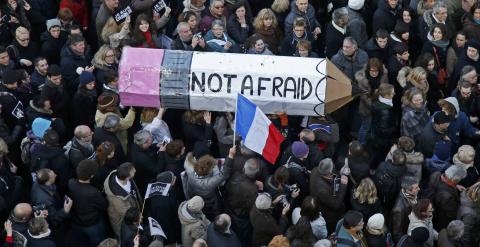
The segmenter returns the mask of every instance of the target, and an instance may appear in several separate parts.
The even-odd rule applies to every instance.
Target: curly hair
[[[193,168],[194,166],[194,170],[198,176],[206,176],[210,174],[215,164],[216,166],[216,160],[213,156],[209,155],[203,155],[198,161],[194,163]]]
[[[115,145],[112,143],[108,141],[104,141],[99,145],[98,146],[96,150],[96,160],[100,166],[106,165],[105,164],[109,155],[111,155],[115,150]]]
[[[355,190],[353,197],[358,200],[361,204],[365,203],[370,204],[374,204],[378,199],[377,193],[377,189],[372,179],[368,178],[363,178],[360,182],[358,186]]]
[[[275,14],[272,10],[268,8],[264,8],[258,13],[254,20],[253,25],[254,26],[256,30],[265,30],[264,21],[264,20],[269,19],[273,20],[272,21],[272,25],[271,28],[275,29],[278,25],[278,22]]]

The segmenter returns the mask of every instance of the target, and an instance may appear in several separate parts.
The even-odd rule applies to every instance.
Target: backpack
[[[376,186],[377,184],[378,192],[379,196],[383,203],[384,205],[387,201],[387,197],[393,197],[395,196],[399,186],[398,187],[397,179],[387,172],[385,172],[380,176],[375,176]]]
[[[21,159],[24,164],[31,164],[31,159],[33,147],[38,144],[40,144],[42,143],[38,140],[32,140],[27,136],[23,138],[20,145],[21,153]]]

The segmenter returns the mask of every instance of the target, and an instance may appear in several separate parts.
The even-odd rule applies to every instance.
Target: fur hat
[[[353,10],[359,10],[363,8],[365,0],[349,0],[348,3],[348,7]]]
[[[302,158],[309,154],[309,149],[307,145],[304,143],[299,141],[295,141],[292,145],[292,154],[297,158]]]
[[[255,205],[257,209],[264,210],[271,208],[272,200],[270,196],[264,193],[258,195],[255,201]]]
[[[188,200],[187,205],[187,209],[192,212],[195,213],[200,213],[202,210],[204,206],[204,200],[199,196],[195,196]]]

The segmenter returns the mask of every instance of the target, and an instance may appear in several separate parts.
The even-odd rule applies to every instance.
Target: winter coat
[[[284,22],[284,31],[285,35],[290,35],[293,31],[293,27],[295,19],[300,17],[304,19],[306,23],[305,31],[309,33],[310,34],[318,27],[320,27],[320,23],[317,20],[315,15],[315,11],[314,7],[310,4],[308,5],[306,13],[300,11],[296,5],[295,2],[291,2],[290,7],[290,11],[286,18]]]
[[[406,161],[405,165],[407,169],[405,176],[415,177],[418,181],[420,181],[422,177],[422,169],[424,162],[424,156],[421,152],[417,152],[414,151],[410,152],[404,152],[406,156]],[[392,160],[393,152],[398,149],[397,144],[393,144],[386,158],[386,160]]]
[[[30,101],[28,106],[25,111],[25,114],[27,125],[30,126],[36,118],[40,117],[41,118],[48,119],[52,119],[53,112],[54,111],[50,110],[41,109],[33,105],[33,101]]]
[[[61,52],[68,38],[68,35],[64,32],[60,32],[60,36],[57,38],[53,38],[53,36],[47,31],[43,33],[42,33],[40,37],[41,46],[40,49],[40,55],[45,58],[46,58],[49,64],[60,64],[61,60]]]
[[[353,237],[347,230],[343,225],[343,218],[340,220],[339,220],[336,226],[336,229],[338,229],[337,235],[337,247],[361,247],[363,246],[361,242],[359,241],[354,241],[354,239]],[[342,242],[338,241],[340,239],[344,241],[345,242]],[[362,241],[366,240],[364,239],[360,240]]]
[[[470,163],[465,163],[459,160],[458,155],[459,154],[455,154],[453,157],[453,164],[457,166],[463,167],[467,172],[467,176],[458,183],[466,188],[467,188],[478,182],[480,177],[480,173],[475,165],[475,162],[473,161]]]
[[[69,92],[72,96],[77,89],[79,84],[79,76],[76,71],[78,67],[84,68],[90,64],[90,60],[88,56],[83,55],[79,55],[73,52],[69,46],[65,45],[62,49],[60,54],[61,58],[60,64],[62,71],[62,77],[66,83]],[[87,49],[84,50],[87,51]],[[87,54],[87,52],[84,53]]]
[[[56,183],[60,191],[64,192],[67,186],[68,182],[70,178],[69,167],[69,162],[67,158],[64,154],[64,150],[60,147],[52,147],[42,143],[39,147],[38,155],[32,155],[32,171],[35,172],[40,169],[47,168],[53,170],[57,175]]]
[[[237,247],[241,247],[242,245],[238,237],[234,231],[231,228],[229,233],[218,232],[218,231],[214,229],[214,223],[210,223],[210,224],[207,229],[207,242],[210,247],[222,247],[226,246]]]
[[[214,167],[212,171],[209,175],[205,176],[198,176],[195,172],[193,166],[193,155],[189,153],[186,158],[184,168],[185,166],[185,171],[188,178],[187,185],[188,190],[187,193],[190,197],[196,196],[197,195],[202,197],[205,203],[203,210],[207,216],[212,218],[216,216],[220,213],[222,200],[220,198],[218,187],[222,185],[229,177],[231,173],[232,169],[232,159],[227,157],[221,169],[217,169]]]
[[[401,237],[407,232],[409,223],[410,222],[408,217],[412,210],[412,203],[405,196],[401,191],[397,198],[394,206],[392,210],[392,235],[394,242],[398,242]]]
[[[329,232],[333,232],[337,221],[341,218],[345,211],[345,207],[344,200],[346,193],[347,189],[347,185],[341,184],[339,187],[339,191],[335,192],[335,196],[333,189],[333,178],[328,178],[324,176],[319,174],[318,167],[317,167],[312,170],[310,181],[310,187],[311,195],[317,198],[319,204],[320,210],[325,219],[327,226]]]
[[[33,63],[35,58],[37,57],[39,52],[37,44],[32,41],[30,41],[27,47],[25,47],[19,44],[17,40],[15,40],[12,45],[8,46],[7,49],[9,55],[11,59],[15,62],[17,70],[18,69],[25,69],[29,74],[33,72],[34,66],[25,66],[20,63],[20,59],[25,59],[30,61]]]
[[[433,10],[428,10],[424,12],[423,16],[419,18],[419,28],[420,34],[422,34],[420,37],[424,43],[427,41],[427,36],[429,33],[432,26],[437,23],[434,17],[433,16]],[[445,22],[447,29],[447,33],[443,36],[447,38],[446,39],[446,40],[450,40],[455,36],[456,32],[455,33],[455,28],[449,19],[447,18],[446,22]]]
[[[56,245],[52,238],[51,239],[50,234],[43,236],[43,234],[37,235],[33,235],[28,231],[27,236],[26,234],[27,239],[27,243],[26,246],[29,247],[56,247]]]
[[[463,30],[464,30],[466,34],[469,39],[476,40],[480,40],[480,24],[478,24],[470,13],[466,13],[462,19],[463,26]]]
[[[107,82],[105,78],[106,73],[109,71],[118,71],[118,64],[116,63],[109,65],[101,65],[94,63],[95,68],[94,72],[96,80],[96,84],[95,86],[97,90],[97,93],[101,94],[101,91],[103,91],[103,86],[107,84]]]
[[[310,221],[311,228],[314,235],[317,240],[323,239],[328,237],[328,233],[325,220],[320,213],[319,217],[316,219],[312,221]],[[302,208],[298,207],[293,210],[292,215],[292,225],[296,225],[298,221],[301,217],[301,209]]]
[[[447,49],[449,45],[449,41],[447,40],[437,41],[433,41],[433,39],[430,34],[429,36],[428,34],[427,41],[424,43],[421,54],[428,53],[433,54],[435,63],[437,69],[440,68],[446,68]],[[437,59],[438,56],[438,61]]]
[[[218,19],[222,21],[224,25],[223,24],[225,32],[227,29],[227,25],[228,9],[224,7],[224,12],[220,18],[213,16],[209,8],[205,8],[202,13],[202,18],[200,19],[196,19],[199,24],[199,31],[200,31],[204,34],[206,34],[211,28],[213,21]]]
[[[24,107],[22,103],[17,98],[14,90],[9,89],[2,84],[0,84],[0,103],[2,106],[1,116],[10,130],[14,129],[16,125],[23,125],[26,120],[24,116]]]
[[[467,191],[461,192],[460,201],[460,206],[458,210],[457,219],[461,220],[465,223],[463,239],[465,246],[477,246],[480,242],[480,203],[472,201],[468,196]]]
[[[245,43],[247,39],[253,32],[253,27],[251,21],[247,19],[246,20],[247,27],[241,27],[241,25],[236,18],[236,15],[232,15],[228,18],[227,27],[228,34],[237,44],[241,45],[245,44]]]
[[[46,21],[57,17],[58,9],[57,2],[53,0],[30,0],[26,2],[28,2],[31,8],[27,13],[27,16],[30,21],[32,28],[32,37],[38,37],[42,32],[46,31]]]
[[[384,29],[389,33],[393,31],[395,26],[399,10],[398,4],[396,9],[391,9],[389,5],[387,4],[380,4],[374,13],[373,18],[373,20],[382,20],[380,21],[375,21],[373,22],[372,33],[377,33],[375,32],[379,29]]]
[[[213,130],[213,128],[211,124],[199,124],[191,123],[186,121],[185,117],[182,117],[182,122],[181,122],[185,138],[184,141],[187,153],[190,149],[191,151],[196,141],[205,141],[212,140]]]
[[[358,49],[356,53],[351,57],[346,57],[343,52],[342,50],[339,50],[336,55],[333,56],[331,60],[337,67],[339,69],[349,78],[352,80],[355,80],[355,73],[356,73],[364,68],[368,61],[368,57],[367,53],[363,50],[362,49]]]
[[[480,111],[480,101],[479,103],[480,97],[479,99],[475,92],[474,92],[467,98],[462,97],[461,94],[457,88],[456,89],[452,91],[452,97],[455,97],[457,100],[459,105],[460,111],[464,112],[468,117],[474,117],[479,115]]]
[[[209,30],[204,37],[206,43],[208,44],[207,51],[217,52],[224,53],[239,53],[240,49],[234,40],[232,39],[224,32],[222,38],[218,38],[214,36],[213,31]],[[225,43],[228,42],[232,43],[232,46],[227,50],[224,49],[224,43]]]
[[[233,214],[239,218],[248,219],[250,211],[255,204],[255,202],[258,192],[258,188],[254,182],[254,180],[247,177],[243,174],[237,174],[232,177],[228,182],[226,186],[226,192],[227,198],[225,201],[226,205]]]
[[[373,179],[376,185],[378,193],[379,198],[387,209],[392,207],[399,192],[401,188],[401,181],[407,169],[406,167],[402,165],[398,166],[393,164],[391,161],[388,160],[383,162],[378,166]]]
[[[413,107],[409,105],[405,105],[402,111],[402,115],[400,127],[401,127],[400,131],[402,136],[406,136],[410,137],[414,140],[418,140],[418,138],[422,132],[423,129],[430,120],[429,116],[428,111],[425,105],[419,109]]]
[[[180,242],[181,238],[180,234],[181,228],[179,219],[177,211],[179,207],[179,203],[177,199],[172,191],[170,191],[169,195],[165,196],[160,195],[154,196],[150,199],[151,205],[151,211],[150,209],[151,217],[154,218],[159,223],[165,233],[167,239],[165,244],[170,244]]]
[[[447,229],[442,229],[439,233],[438,238],[438,242],[437,240],[438,247],[466,247],[465,243],[460,239],[457,240],[449,238],[447,234]]]
[[[48,212],[47,220],[54,229],[58,229],[64,221],[70,217],[69,215],[63,208],[64,201],[57,192],[55,186],[42,185],[35,181],[32,186],[31,195],[31,199],[32,205],[39,205],[44,204]]]
[[[126,155],[124,151],[123,150],[121,141],[119,139],[115,133],[108,131],[103,128],[98,127],[94,129],[94,133],[93,142],[94,146],[97,147],[103,142],[108,141],[112,143],[115,147],[115,151],[112,160],[114,164],[120,164],[126,161]]]
[[[263,246],[268,244],[274,236],[284,234],[288,226],[288,220],[286,216],[282,215],[278,221],[273,217],[271,210],[261,210],[253,207],[250,213],[250,221],[253,227],[253,239],[252,246]]]
[[[367,76],[369,72],[367,71],[365,65],[365,68],[358,70],[355,74],[355,79],[360,89],[364,90],[366,93],[359,96],[360,98],[358,110],[361,115],[365,117],[371,117],[372,99],[376,88],[372,88],[371,82],[369,80],[369,76]],[[385,68],[383,71],[384,72],[379,74],[380,78],[379,84],[384,83],[388,83],[388,72]]]
[[[107,116],[113,114],[117,115],[120,119],[120,120],[117,131],[116,130],[115,134],[118,138],[121,144],[122,149],[124,153],[127,153],[127,146],[128,142],[127,135],[127,128],[128,130],[132,126],[135,119],[135,111],[131,108],[130,108],[126,116],[124,117],[118,112],[108,112],[102,113],[101,111],[97,110],[95,116],[95,123],[97,127],[103,127],[104,123],[105,120]]]
[[[71,198],[74,202],[70,213],[72,217],[75,224],[81,226],[91,226],[97,224],[103,217],[108,205],[108,201],[105,198],[102,192],[89,183],[81,183],[76,179],[71,179],[68,184],[69,194]]]
[[[433,124],[433,120],[430,120],[424,128],[418,139],[418,142],[415,149],[424,155],[424,157],[432,157],[434,153],[434,151],[435,145],[438,141],[443,140],[446,135],[446,133],[441,133],[434,129]]]
[[[379,199],[374,203],[372,204],[367,203],[369,202],[360,203],[353,195],[350,197],[350,201],[351,209],[354,210],[358,211],[362,213],[364,219],[368,219],[373,215],[377,213],[381,213],[381,203]]]
[[[333,20],[327,24],[326,33],[328,33],[328,35],[326,35],[325,42],[325,56],[330,59],[336,54],[337,54],[342,47],[343,41],[346,36],[346,31],[345,29],[341,29],[336,25],[333,24]]]
[[[266,43],[273,54],[278,54],[279,52],[279,45],[281,44],[282,38],[282,34],[278,26],[274,29],[270,28],[271,29],[265,30],[255,29],[255,33],[259,34],[264,42]]]
[[[393,107],[377,100],[372,103],[372,113],[371,140],[369,140],[374,147],[390,146],[393,137],[397,128],[395,127],[396,125],[395,115],[393,111]]]
[[[104,183],[104,190],[107,199],[109,203],[107,210],[111,225],[114,232],[116,236],[120,236],[120,227],[123,220],[125,214],[128,209],[132,207],[141,208],[142,195],[140,193],[137,186],[133,180],[130,180],[132,192],[128,193],[121,187],[117,184],[116,179],[116,175],[117,171],[113,170],[108,176]]]
[[[367,29],[366,24],[363,18],[361,13],[362,9],[358,11],[350,8],[348,8],[348,22],[346,27],[347,35],[353,38],[357,41],[358,45],[358,47],[364,49],[368,40]]]
[[[365,232],[365,237],[368,247],[385,247],[387,242],[387,238],[386,233],[383,233],[379,232],[375,234],[372,234],[370,231],[374,232],[371,230],[367,229]]]
[[[72,106],[73,104],[73,126],[83,125],[87,125],[91,128],[93,128],[95,121],[95,117],[97,101],[97,95],[95,89],[89,90],[85,88],[79,88],[73,97]]]
[[[466,51],[468,49],[462,49],[464,50],[463,54],[459,57],[458,61],[456,64],[452,75],[450,75],[449,86],[450,84],[450,90],[454,91],[453,90],[453,88],[457,85],[459,80],[461,76],[461,72],[464,67],[464,66],[469,65],[473,66],[476,70],[476,71],[480,71],[480,64],[479,60],[475,61],[471,59],[467,56]]]
[[[132,162],[135,166],[136,170],[135,180],[138,186],[141,193],[144,194],[148,183],[152,182],[160,172],[164,172],[163,167],[160,167],[158,163],[158,158],[157,151],[153,145],[152,145],[146,149],[141,148],[138,144],[133,144],[131,148],[131,157]]]
[[[103,43],[101,40],[101,33],[105,25],[109,18],[113,16],[113,12],[109,9],[107,7],[103,2],[100,7],[96,16],[95,23],[96,30],[97,34],[97,38],[98,37],[100,42],[98,43],[102,44]]]
[[[49,82],[47,77],[47,82],[45,83],[41,93],[41,98],[49,100],[54,117],[60,117],[65,119],[68,113],[69,103],[69,96],[66,88],[67,86],[64,80],[62,84],[58,86],[53,84],[52,82]]]
[[[435,209],[434,214],[433,221],[436,229],[441,229],[446,228],[451,221],[456,219],[458,208],[460,205],[460,197],[459,192],[455,186],[446,184],[443,180],[442,175],[439,171],[431,175],[429,188],[434,192],[434,198],[432,203]]]
[[[374,36],[367,41],[365,48],[365,50],[370,58],[378,58],[381,62],[385,64],[388,62],[388,58],[389,44],[384,48],[380,48],[377,43]]]
[[[180,221],[181,225],[182,245],[186,247],[192,247],[194,240],[201,238],[205,240],[207,239],[207,229],[210,222],[202,213],[200,218],[194,218],[187,210],[187,205],[188,201],[184,201],[186,202],[182,202],[178,208],[178,217]]]
[[[361,180],[365,178],[370,177],[370,164],[367,156],[359,157],[351,156],[351,154],[348,158],[348,165],[350,169],[352,178],[353,178],[356,185],[357,185],[357,187]]]
[[[93,145],[93,143],[91,149],[82,146],[79,142],[75,136],[71,141],[71,145],[70,150],[68,153],[68,158],[70,162],[72,168],[75,169],[80,162],[81,161],[85,159],[93,158],[95,151]]]
[[[89,19],[87,1],[85,0],[61,0],[60,3],[60,8],[69,8],[72,12],[74,19],[80,23],[82,27],[89,27]]]
[[[460,138],[465,136],[471,138],[475,135],[478,130],[470,123],[469,119],[465,113],[461,112],[459,108],[456,108],[457,115],[454,121],[451,122],[448,128],[448,136],[452,142],[452,151],[457,150],[460,145],[461,145],[461,141]],[[433,117],[436,113],[432,115]]]
[[[420,219],[413,213],[412,211],[408,217],[410,222],[409,224],[407,234],[411,235],[413,229],[417,228],[418,227],[424,227],[428,229],[429,231],[429,237],[427,241],[423,246],[428,247],[433,247],[434,245],[434,240],[438,239],[438,232],[434,229],[432,221],[432,218]]]
[[[285,36],[281,44],[281,52],[280,50],[281,55],[286,56],[293,56],[297,50],[297,47],[298,41],[302,40],[306,40],[312,42],[310,43],[314,43],[315,40],[314,40],[312,35],[307,32],[306,31],[302,37],[297,37],[292,31],[289,35],[285,35]],[[314,47],[311,48],[314,49]]]

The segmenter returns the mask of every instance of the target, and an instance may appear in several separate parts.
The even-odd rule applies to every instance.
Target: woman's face
[[[412,20],[412,18],[409,11],[403,11],[402,16],[404,22],[406,23],[410,23]]]
[[[215,37],[219,38],[223,38],[223,33],[224,29],[223,27],[219,25],[214,25],[216,26],[212,27],[212,31]]]
[[[299,56],[302,57],[308,57],[309,53],[309,50],[304,47],[300,46],[298,49]]]
[[[379,69],[374,67],[372,67],[369,69],[369,73],[370,77],[375,78],[379,76]]]
[[[438,41],[443,39],[443,35],[441,30],[438,28],[434,28],[433,33],[433,39],[434,41]]]
[[[142,20],[139,26],[139,28],[141,32],[145,32],[149,31],[149,23],[146,21],[144,21]]]
[[[195,29],[196,29],[197,23],[197,17],[195,15],[191,15],[193,16],[190,16],[187,22],[192,30]]]
[[[427,65],[427,70],[430,72],[434,70],[435,68],[435,62],[434,60],[430,60]]]
[[[92,90],[95,89],[95,82],[93,81],[91,82],[87,84],[86,83],[86,87],[88,90]]]
[[[265,18],[263,21],[264,26],[267,27],[267,28],[272,26],[273,20],[272,18]]]
[[[466,38],[465,36],[461,34],[457,34],[456,39],[456,44],[458,48],[460,48],[464,47],[464,46],[466,42]]]
[[[8,3],[10,7],[14,10],[16,10],[16,9],[18,5],[16,0],[8,0]]]
[[[194,1],[191,1],[192,5],[199,8],[204,6],[204,5],[206,1],[207,0],[198,0]]]
[[[265,45],[263,40],[259,39],[260,40],[257,40],[254,46],[256,52],[263,52]]]
[[[212,13],[217,16],[222,16],[224,11],[224,5],[223,3],[219,1],[215,1],[212,7]]]
[[[238,19],[240,19],[244,17],[245,17],[246,12],[245,7],[239,7],[235,12],[236,15]]]
[[[423,96],[421,94],[417,94],[413,96],[411,101],[413,105],[415,108],[419,108],[423,107]]]
[[[401,36],[402,40],[407,41],[408,41],[409,37],[409,32],[408,32],[401,34]]]
[[[475,9],[473,16],[475,20],[480,20],[480,8],[476,8],[478,9]]]
[[[113,64],[115,61],[115,54],[114,50],[108,50],[105,55],[105,62],[108,64]]]

